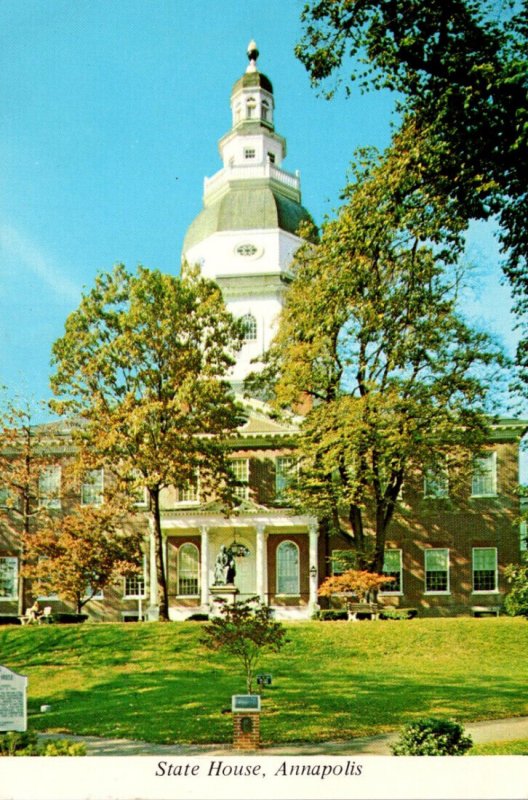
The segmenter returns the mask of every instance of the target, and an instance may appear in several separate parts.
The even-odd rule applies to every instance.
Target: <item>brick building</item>
[[[162,521],[172,620],[210,612],[219,593],[216,575],[220,554],[226,550],[235,555],[234,585],[239,598],[258,596],[272,605],[278,618],[309,619],[318,606],[317,587],[332,570],[334,553],[347,547],[343,540],[321,534],[316,518],[293,512],[285,506],[284,491],[290,477],[299,418],[278,422],[260,402],[245,400],[248,416],[231,445],[234,470],[239,480],[239,508],[227,518],[214,503],[201,497],[199,483],[184,492],[172,488],[162,496]],[[183,247],[183,259],[190,264],[199,264],[204,275],[218,281],[230,312],[244,319],[246,339],[231,378],[235,391],[271,341],[289,277],[289,265],[299,242],[298,227],[309,215],[302,205],[299,176],[283,170],[287,142],[275,131],[273,86],[267,77],[258,71],[256,45],[250,43],[248,69],[234,85],[231,96],[232,129],[219,141],[223,167],[204,183],[204,208],[188,228]],[[496,422],[488,448],[455,501],[445,476],[417,475],[407,481],[389,533],[384,568],[396,580],[379,599],[387,605],[416,608],[421,615],[475,614],[500,610],[506,588],[503,575],[505,565],[519,560],[522,544],[518,519],[518,449],[528,423],[507,419]],[[145,574],[122,580],[85,606],[90,618],[109,621],[157,618],[158,591],[154,567],[154,542],[149,533],[147,505],[139,503],[134,523],[145,529]],[[13,517],[0,486],[0,616],[14,616],[33,599],[30,590],[19,604],[19,550]],[[72,502],[99,503],[103,500],[105,476],[101,473],[81,488],[77,497],[66,497],[61,490],[61,451],[67,453],[70,446],[68,427],[52,433],[61,443],[50,466],[43,467],[35,503],[53,502],[57,514]],[[56,611],[65,607],[55,596],[41,599]]]

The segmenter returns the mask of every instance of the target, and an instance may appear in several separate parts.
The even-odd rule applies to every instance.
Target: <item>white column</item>
[[[313,522],[309,528],[309,571],[310,569],[309,585],[310,589],[309,594],[309,606],[312,613],[318,608],[317,596],[318,576],[318,539],[319,531],[317,523]]]
[[[266,602],[266,589],[265,585],[266,575],[266,549],[265,544],[266,542],[264,530],[265,527],[263,523],[258,523],[256,527],[256,588],[257,594],[262,602]]]
[[[200,527],[201,537],[201,606],[208,609],[209,597],[209,571],[208,567],[209,563],[209,543],[208,528],[204,525]]]

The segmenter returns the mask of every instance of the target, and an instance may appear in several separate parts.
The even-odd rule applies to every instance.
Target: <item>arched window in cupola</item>
[[[256,102],[254,97],[248,97],[246,104],[246,115],[247,119],[251,119],[255,118],[256,114]]]
[[[270,107],[268,102],[264,100],[263,99],[261,106],[261,119],[264,121],[269,121],[270,117]]]
[[[250,313],[243,316],[241,321],[244,335],[244,341],[255,341],[257,338],[257,322],[254,316]]]

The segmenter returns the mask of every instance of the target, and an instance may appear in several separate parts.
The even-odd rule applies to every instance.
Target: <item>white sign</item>
[[[261,700],[260,695],[232,695],[232,712],[260,712],[261,708]]]
[[[27,731],[27,687],[28,679],[26,676],[20,675],[0,665],[0,731]]]

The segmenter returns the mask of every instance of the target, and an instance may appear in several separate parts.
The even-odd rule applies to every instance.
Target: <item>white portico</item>
[[[235,573],[233,581],[238,601],[256,596],[273,607],[278,618],[309,618],[317,606],[318,528],[314,519],[302,515],[296,516],[281,512],[241,513],[233,518],[220,518],[218,514],[198,513],[190,517],[178,515],[164,518],[163,530],[169,579],[170,618],[183,620],[195,613],[210,613],[214,604],[215,567],[220,550],[224,547],[235,552]],[[152,589],[156,593],[156,580],[150,582]],[[156,605],[156,598],[151,596],[151,605]]]

